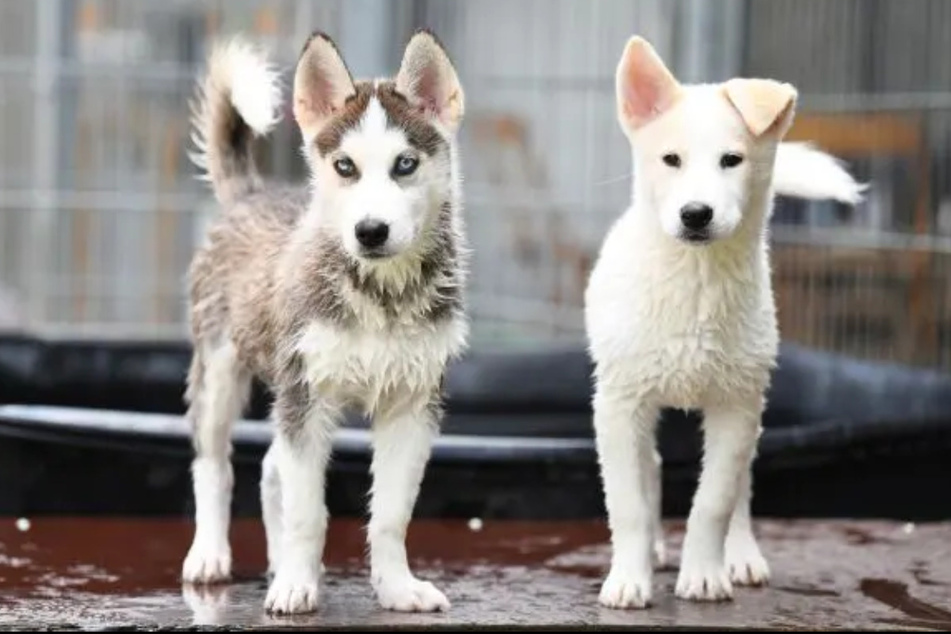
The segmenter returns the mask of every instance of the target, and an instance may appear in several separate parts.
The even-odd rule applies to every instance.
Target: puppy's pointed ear
[[[671,108],[683,92],[680,84],[668,69],[654,49],[646,40],[638,36],[634,36],[627,42],[616,71],[616,93],[618,117],[623,129],[634,132]]]
[[[317,32],[312,35],[304,46],[296,68],[294,83],[293,108],[294,116],[305,138],[313,138],[330,118],[342,108],[347,98],[355,94],[355,87],[352,77],[333,40],[324,33]]]
[[[729,101],[737,111],[753,136],[758,137],[768,132],[776,134],[778,138],[783,138],[793,121],[798,94],[796,89],[791,84],[765,79],[757,79],[735,78],[724,83],[724,91]]]
[[[407,44],[395,84],[397,91],[404,95],[413,107],[425,116],[436,120],[453,132],[457,129],[464,115],[464,93],[455,70],[445,50],[435,35],[428,31],[422,30],[416,33]]]

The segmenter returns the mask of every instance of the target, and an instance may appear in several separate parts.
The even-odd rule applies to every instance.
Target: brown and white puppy
[[[275,74],[266,59],[240,38],[215,47],[194,108],[195,162],[204,169],[222,208],[189,270],[193,352],[187,392],[196,455],[193,464],[197,531],[183,567],[184,582],[209,583],[230,578],[231,426],[245,406],[252,377],[258,377],[273,389],[275,438],[263,465],[262,502],[272,580],[265,603],[269,613],[298,613],[316,610],[327,519],[323,492],[332,436],[344,410],[352,407],[373,419],[372,489],[368,535],[372,586],[382,607],[398,610],[440,610],[450,606],[445,596],[430,583],[416,579],[407,563],[405,535],[441,416],[441,382],[448,362],[465,350],[468,333],[463,297],[466,268],[456,136],[464,111],[463,91],[447,54],[432,33],[420,30],[409,42],[394,80],[355,81],[330,37],[317,33],[308,40],[296,66],[292,104],[311,178],[298,187],[265,182],[256,170],[251,149],[253,138],[268,132],[276,121],[281,98]]]

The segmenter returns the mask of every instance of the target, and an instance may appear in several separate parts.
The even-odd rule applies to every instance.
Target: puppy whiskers
[[[606,180],[594,183],[594,187],[599,187],[621,182],[628,181],[632,180],[632,175],[629,173],[624,175],[607,179]]]

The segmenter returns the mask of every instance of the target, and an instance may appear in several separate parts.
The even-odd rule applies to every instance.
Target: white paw
[[[268,613],[277,614],[299,614],[317,611],[319,592],[318,593],[319,577],[315,572],[300,568],[292,568],[284,567],[277,572],[268,590],[265,601],[265,609]]]
[[[749,539],[735,542],[728,540],[726,546],[726,565],[731,583],[744,586],[762,586],[768,583],[770,576],[770,569],[755,540]]]
[[[218,583],[228,581],[231,576],[231,555],[230,546],[226,543],[216,544],[196,541],[192,545],[183,563],[182,580],[186,583],[199,584]]]
[[[609,608],[622,609],[640,609],[648,607],[651,601],[651,586],[652,582],[650,574],[634,574],[629,571],[622,572],[612,567],[611,571],[602,585],[599,597],[599,603]]]
[[[659,569],[664,569],[668,564],[667,552],[664,539],[663,538],[659,538],[654,541],[653,550],[654,566]]]
[[[422,612],[445,611],[450,608],[450,603],[443,593],[436,588],[432,583],[419,580],[413,577],[392,581],[383,580],[377,584],[376,592],[379,603],[384,609],[405,612]]]
[[[682,599],[697,601],[724,601],[733,599],[733,589],[725,567],[712,562],[705,562],[701,564],[690,564],[688,559],[687,565],[682,564],[678,577],[675,589],[676,596]]]

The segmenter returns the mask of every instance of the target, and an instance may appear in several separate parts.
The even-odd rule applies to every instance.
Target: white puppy
[[[789,84],[763,79],[734,79],[715,85],[680,85],[647,42],[635,36],[628,42],[616,73],[618,119],[633,148],[634,170],[633,203],[609,230],[586,290],[586,329],[595,369],[594,424],[612,541],[612,564],[599,601],[609,607],[641,608],[652,601],[652,542],[659,558],[664,557],[660,521],[660,460],[654,449],[654,431],[661,407],[703,410],[705,441],[702,473],[687,525],[675,595],[689,600],[720,600],[732,598],[732,584],[761,584],[770,572],[753,535],[750,518],[751,466],[760,432],[765,393],[777,357],[779,337],[770,275],[768,225],[774,193],[857,202],[863,190],[831,156],[805,146],[780,142],[793,122],[797,93]]]

